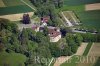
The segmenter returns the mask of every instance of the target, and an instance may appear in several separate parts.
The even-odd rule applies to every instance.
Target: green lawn
[[[5,7],[1,7],[0,10],[0,15],[4,15],[13,14],[21,13],[32,12],[33,10],[26,5],[20,5],[18,6]]]
[[[4,66],[4,63],[5,64],[8,64],[6,65],[5,66],[9,66],[7,65],[12,66],[20,66],[18,65],[24,66],[24,62],[26,61],[26,56],[23,55],[18,53],[12,53],[0,52],[0,66]]]
[[[92,29],[90,28],[94,29],[94,28],[98,30],[100,27],[100,10],[89,11],[85,11],[85,4],[98,3],[100,3],[100,0],[64,0],[64,6],[58,10],[65,11],[74,11],[75,12],[77,16],[80,20],[82,23],[81,27],[82,26],[83,27],[87,27],[85,28]]]
[[[80,12],[76,12],[77,16],[80,20],[82,22],[82,26],[89,28],[93,28],[98,29],[100,28],[100,10],[95,10],[93,11],[86,11]]]
[[[85,4],[96,3],[100,2],[100,0],[64,0],[64,5],[61,9],[64,11],[68,10],[79,11],[84,11],[85,7],[84,8]]]
[[[4,4],[8,7],[9,6],[14,6],[21,5],[25,5],[19,0],[3,0]]]
[[[94,65],[95,66],[99,66],[100,64],[100,56]]]
[[[87,56],[88,53],[93,43],[88,43],[88,44],[83,54],[83,56]]]
[[[70,6],[74,5],[72,6],[78,5],[82,5],[87,4],[96,3],[100,2],[100,0],[64,0],[64,4],[67,5],[72,5]]]
[[[61,8],[60,9],[60,10],[65,11],[78,11],[76,12],[84,11],[85,8],[84,5],[73,6],[65,5]]]

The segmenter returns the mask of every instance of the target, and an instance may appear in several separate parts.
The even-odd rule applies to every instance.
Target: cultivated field
[[[3,0],[3,2],[7,7],[10,6],[14,6],[21,5],[25,5],[19,0]]]
[[[0,7],[5,7],[5,5],[2,0],[0,0]]]
[[[79,63],[78,66],[93,66],[96,62],[98,59],[99,56],[100,58],[100,43],[94,43],[87,57],[83,60],[85,62],[83,63]]]
[[[100,56],[100,43],[95,43],[89,53],[89,56]]]
[[[64,6],[59,10],[66,11],[74,11],[74,12],[79,19],[82,23],[83,24],[79,27],[84,27],[90,29],[95,29],[99,30],[100,26],[100,17],[99,19],[100,15],[100,10],[96,10],[86,11],[85,8],[86,3],[87,4],[100,3],[100,0],[64,0]]]
[[[73,11],[65,11],[63,12],[66,17],[71,23],[76,25],[77,24],[78,26],[79,21],[80,23],[79,19],[78,19]]]
[[[17,14],[13,14],[0,16],[0,18],[10,19],[8,20],[12,21],[17,21],[22,20],[23,16],[24,13],[19,13]],[[32,17],[34,13],[32,12],[28,12],[29,16]]]
[[[33,8],[31,8],[24,3],[20,0],[0,0],[0,7],[2,5],[3,6],[5,5],[5,7],[3,7],[0,8],[0,18],[5,18],[10,20],[13,21],[21,20],[21,18],[22,18],[24,13],[29,13],[30,17],[32,17],[34,13],[32,9]],[[27,1],[28,3],[28,0]],[[3,4],[4,4],[4,5],[3,5]]]
[[[82,23],[82,25],[80,26],[85,27],[90,29],[94,29],[94,28],[99,30],[100,26],[100,10],[94,10],[92,11],[88,11],[76,12],[77,16],[80,20]]]
[[[74,63],[74,61],[78,62],[76,60],[78,60],[78,59],[75,59],[75,58],[78,58],[76,57],[78,55],[78,56],[81,56],[85,50],[85,49],[87,45],[87,43],[82,43],[81,46],[78,48],[77,52],[74,55],[71,56],[66,56],[64,57],[64,56],[57,58],[56,62],[54,63],[54,66],[72,66],[77,63]],[[69,62],[68,64],[68,61],[74,57],[74,59],[70,61],[72,61],[72,63]],[[73,60],[75,60],[73,61]]]
[[[92,4],[89,4],[85,5],[85,9],[86,11],[93,10],[100,10],[100,3],[96,3]]]
[[[64,0],[64,4],[67,5],[75,6],[78,5],[82,5],[89,4],[96,3],[100,2],[100,0]]]

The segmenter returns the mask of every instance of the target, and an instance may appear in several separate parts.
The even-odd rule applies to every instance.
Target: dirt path
[[[83,54],[88,43],[82,43],[80,47],[78,49],[75,55],[81,55],[79,56],[83,55]]]
[[[100,3],[97,3],[93,4],[89,4],[85,5],[85,9],[86,11],[93,10],[100,10]]]
[[[22,2],[28,6],[35,11],[37,10],[31,6],[26,2],[23,0],[20,1]]]
[[[64,56],[57,58],[56,62],[55,62],[54,66],[59,66],[63,63],[65,62],[73,56],[72,54],[72,56]],[[82,55],[83,54],[88,43],[82,43],[80,47],[78,49],[76,53],[77,54],[73,54],[76,55]]]

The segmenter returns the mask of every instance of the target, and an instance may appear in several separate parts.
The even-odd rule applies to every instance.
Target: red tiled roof
[[[59,31],[56,31],[59,29],[55,28],[48,28],[48,32],[50,37],[56,37],[61,34]]]

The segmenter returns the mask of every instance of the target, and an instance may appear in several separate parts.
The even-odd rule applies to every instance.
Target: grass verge
[[[89,42],[83,54],[83,56],[87,56],[88,53],[93,43],[90,42],[90,44]]]

